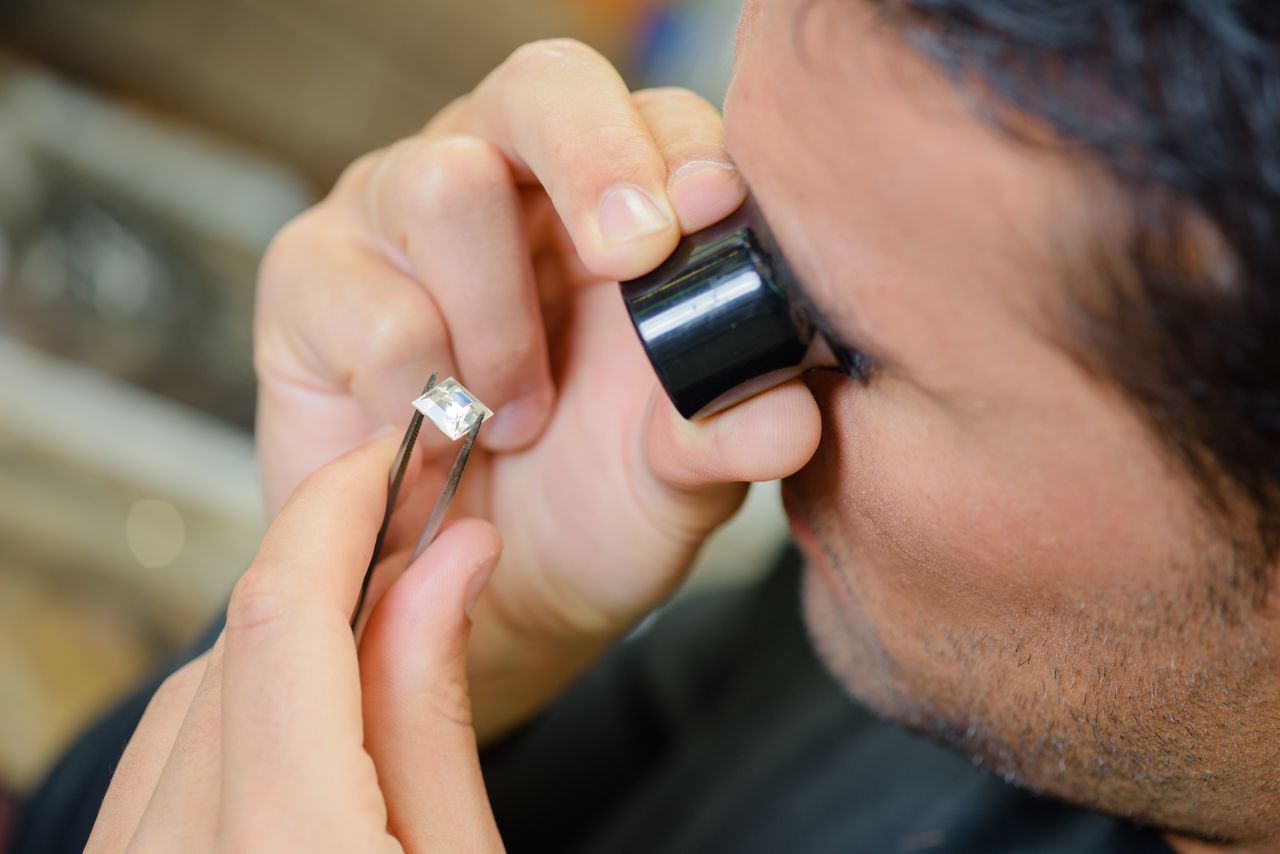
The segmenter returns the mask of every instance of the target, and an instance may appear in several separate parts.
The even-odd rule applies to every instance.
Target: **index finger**
[[[598,276],[616,280],[632,278],[654,268],[673,251],[681,230],[666,190],[667,170],[663,156],[621,76],[605,58],[586,45],[566,38],[531,43],[518,49],[480,84],[474,93],[441,114],[424,132],[428,138],[462,134],[483,137],[503,151],[519,178],[542,185],[567,228],[584,265]]]
[[[358,448],[308,477],[294,492],[267,533],[257,557],[236,586],[227,613],[223,670],[223,819],[233,822],[307,820],[297,810],[306,809],[314,823],[343,817],[377,799],[351,798],[355,782],[373,783],[372,763],[363,748],[360,684],[355,645],[349,622],[384,508],[393,444],[389,439]]]

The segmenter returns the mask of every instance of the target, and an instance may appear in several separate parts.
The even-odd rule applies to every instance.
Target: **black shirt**
[[[1024,854],[1170,852],[1158,835],[1113,818],[1034,796],[1011,785],[942,746],[868,714],[845,696],[814,656],[799,616],[797,560],[791,555],[762,584],[747,590],[706,595],[671,606],[635,637],[619,645],[542,716],[484,756],[486,779],[503,838],[511,852],[733,852],[737,854],[793,852],[1019,852]],[[80,852],[121,751],[155,687],[154,682],[101,722],[62,761],[28,808],[17,852]]]

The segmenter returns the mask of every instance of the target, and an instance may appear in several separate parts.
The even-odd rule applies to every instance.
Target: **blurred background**
[[[553,35],[581,38],[611,57],[634,86],[674,83],[691,86],[718,103],[728,79],[737,0],[201,0],[0,0],[0,406],[0,789],[19,796],[33,787],[74,734],[195,633],[220,606],[263,530],[251,436],[254,401],[250,327],[256,264],[278,227],[324,194],[348,161],[417,130],[439,107],[468,90],[520,43]],[[722,583],[775,547],[781,527],[773,494],[761,489],[751,501],[752,520],[721,536],[699,573],[700,584]]]

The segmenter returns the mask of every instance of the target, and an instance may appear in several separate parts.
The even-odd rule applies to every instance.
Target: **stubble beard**
[[[912,665],[887,647],[859,591],[854,572],[815,519],[814,528],[833,573],[811,564],[805,567],[803,599],[806,626],[819,657],[846,691],[870,710],[941,741],[1014,784],[1167,831],[1209,840],[1254,841],[1271,836],[1280,818],[1280,697],[1267,645],[1258,635],[1252,606],[1229,569],[1212,578],[1206,589],[1204,575],[1178,570],[1192,579],[1181,593],[1046,613],[1022,625],[1025,636],[1000,636],[922,622],[919,640],[926,666]],[[1210,552],[1203,565],[1221,568],[1231,557]]]

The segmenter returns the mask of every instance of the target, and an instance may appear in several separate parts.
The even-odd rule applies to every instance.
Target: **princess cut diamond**
[[[492,417],[493,413],[471,393],[452,377],[438,383],[422,396],[412,402],[414,407],[433,423],[452,440],[457,440],[467,434],[477,421]]]

